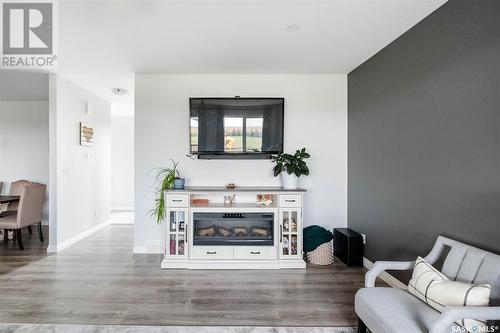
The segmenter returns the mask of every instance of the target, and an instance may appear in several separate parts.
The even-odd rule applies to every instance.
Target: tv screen
[[[198,154],[199,158],[268,158],[272,155],[283,151],[284,98],[237,98],[190,98],[190,154]]]

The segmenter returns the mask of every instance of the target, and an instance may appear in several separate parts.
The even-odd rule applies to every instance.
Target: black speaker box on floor
[[[363,251],[364,245],[362,235],[350,229],[346,228],[334,228],[333,242],[334,248],[334,255],[347,265],[350,266],[363,266]]]

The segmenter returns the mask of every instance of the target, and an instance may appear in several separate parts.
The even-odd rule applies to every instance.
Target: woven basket
[[[333,263],[334,262],[333,255],[333,243],[332,241],[323,244],[317,247],[314,251],[308,252],[307,252],[306,256],[309,262],[315,265],[329,265]]]

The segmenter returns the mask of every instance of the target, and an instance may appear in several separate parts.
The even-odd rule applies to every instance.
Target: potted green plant
[[[168,167],[156,168],[156,173],[154,182],[156,195],[154,208],[150,212],[152,216],[156,219],[157,223],[162,223],[166,216],[166,212],[165,197],[164,195],[165,191],[170,190],[176,188],[184,188],[184,179],[180,178],[180,174],[178,168],[179,163],[171,159],[172,167]],[[175,187],[175,182],[181,180],[182,180],[182,187]]]
[[[297,189],[298,185],[299,177],[302,175],[309,175],[310,171],[304,159],[310,158],[310,154],[306,152],[306,148],[302,148],[301,150],[296,150],[295,154],[281,153],[272,157],[275,164],[273,170],[275,178],[280,174],[283,188],[288,189]]]

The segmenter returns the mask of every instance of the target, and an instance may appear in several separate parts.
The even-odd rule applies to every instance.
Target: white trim
[[[133,251],[134,254],[147,254],[146,246],[134,246]]]
[[[405,289],[407,289],[407,286],[396,278],[390,274],[385,271],[379,275],[379,278],[383,280],[385,282],[390,286],[394,288]],[[364,257],[363,260],[363,266],[368,270],[372,268],[374,264],[374,263]]]
[[[277,269],[284,268],[305,269],[307,264],[302,260],[204,260],[200,259],[194,260],[177,260],[164,258],[161,264],[161,269],[183,269],[201,269],[205,270],[212,269]]]
[[[53,253],[57,252],[57,246],[51,245],[49,245],[47,249],[47,253]]]
[[[139,246],[134,246],[133,251],[134,254],[163,254],[163,252],[162,250],[158,251],[148,251],[148,250],[147,246],[143,245],[137,245]]]
[[[114,225],[135,225],[135,221],[131,220],[120,220],[118,221],[112,221],[111,224]]]
[[[132,210],[111,210],[111,224],[116,225],[134,225],[135,223],[135,210],[131,209]]]
[[[54,246],[51,245],[47,248],[47,252],[51,253],[55,252],[59,252],[68,247],[75,244],[80,241],[97,232],[110,225],[111,224],[111,220],[107,220],[89,229],[84,231],[77,235]]]
[[[110,212],[117,211],[135,211],[135,207],[133,206],[112,206],[110,210],[112,211]]]

